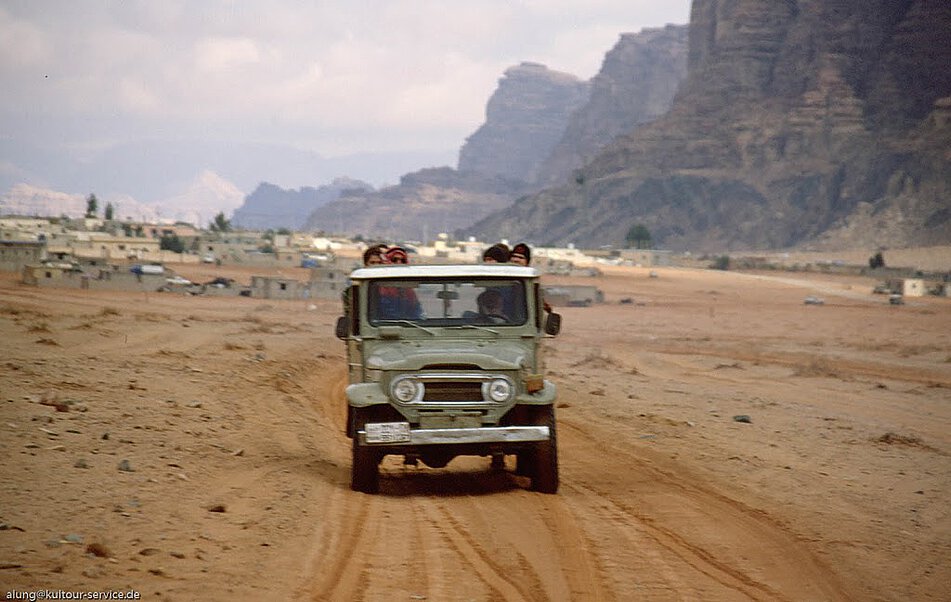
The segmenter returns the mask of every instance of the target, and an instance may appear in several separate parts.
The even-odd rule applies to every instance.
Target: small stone
[[[222,504],[218,504],[210,507],[208,509],[209,512],[222,513],[226,512],[226,507]]]
[[[76,534],[67,534],[63,539],[64,542],[69,543],[83,543],[83,536]]]
[[[103,558],[107,558],[112,556],[111,551],[102,543],[95,542],[87,545],[85,550],[87,554],[91,554],[97,557]]]
[[[201,408],[202,406],[202,402],[197,400],[192,400],[186,404],[186,407],[191,408]]]
[[[743,423],[751,423],[752,421],[750,416],[748,415],[737,415],[733,416],[733,421]]]
[[[78,458],[74,464],[75,469],[76,468],[87,469],[90,467],[89,466],[87,462],[84,458],[80,458],[79,460]]]
[[[128,459],[124,459],[119,462],[118,466],[118,470],[124,472],[133,472],[134,470],[131,465]]]

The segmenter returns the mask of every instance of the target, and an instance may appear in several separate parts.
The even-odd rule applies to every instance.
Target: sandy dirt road
[[[349,440],[343,435],[345,371],[342,344],[331,336],[337,304],[24,288],[10,274],[0,278],[0,478],[0,582],[5,590],[137,590],[145,600],[951,600],[951,300],[930,298],[894,308],[867,294],[873,283],[858,279],[782,280],[709,271],[657,270],[658,278],[631,267],[591,280],[605,291],[607,303],[593,308],[565,308],[563,334],[548,344],[548,370],[560,388],[557,412],[562,488],[555,497],[533,493],[512,470],[490,471],[488,459],[460,458],[441,471],[385,460],[379,496],[349,491]],[[810,294],[822,294],[824,306],[803,305]]]

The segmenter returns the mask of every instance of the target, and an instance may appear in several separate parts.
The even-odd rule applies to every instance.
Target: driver
[[[502,296],[497,290],[491,289],[487,289],[477,296],[477,302],[479,313],[479,318],[495,324],[507,323],[508,319],[504,313]]]

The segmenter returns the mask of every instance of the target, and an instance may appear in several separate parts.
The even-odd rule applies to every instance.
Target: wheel
[[[559,487],[559,478],[554,410],[554,406],[549,406],[542,411],[540,423],[550,428],[550,436],[548,440],[536,443],[532,452],[531,489],[542,493],[555,494]]]
[[[351,490],[372,494],[379,491],[379,465],[380,457],[377,451],[360,443],[358,436],[354,436],[352,443]]]
[[[363,429],[367,421],[366,412],[362,409],[353,408],[351,416],[353,433],[352,442],[351,485],[352,490],[371,494],[379,491],[379,464],[381,457],[378,450],[361,443],[357,431]]]

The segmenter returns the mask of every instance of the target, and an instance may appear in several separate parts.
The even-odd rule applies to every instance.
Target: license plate
[[[406,442],[410,441],[410,426],[408,422],[392,422],[388,423],[369,423],[365,425],[365,434],[367,443],[391,443]]]

